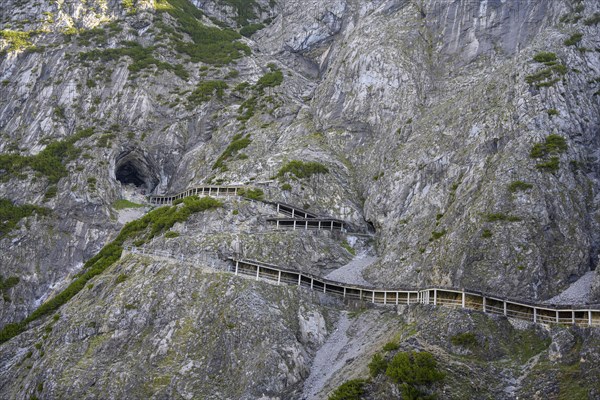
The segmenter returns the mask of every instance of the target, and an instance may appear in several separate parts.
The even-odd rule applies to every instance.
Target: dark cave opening
[[[159,183],[159,178],[154,163],[142,152],[138,150],[129,150],[122,153],[117,157],[115,165],[115,178],[124,185],[134,185],[139,188],[143,189],[148,193],[152,192]]]

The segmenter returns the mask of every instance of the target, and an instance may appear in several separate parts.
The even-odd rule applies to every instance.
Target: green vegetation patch
[[[100,252],[86,262],[81,272],[71,284],[65,289],[39,307],[30,315],[21,322],[8,324],[0,331],[0,344],[26,330],[28,323],[52,313],[67,302],[84,288],[89,280],[103,272],[121,258],[124,242],[138,238],[134,243],[140,245],[161,233],[168,230],[177,222],[185,222],[192,214],[223,206],[222,203],[215,199],[209,197],[199,198],[195,195],[183,199],[182,205],[160,207],[150,212],[141,218],[126,224],[114,240],[102,248]]]
[[[219,157],[213,165],[212,168],[214,170],[219,168],[224,169],[226,161],[231,158],[241,150],[247,147],[251,144],[250,134],[243,136],[242,133],[234,136],[232,141]]]
[[[558,155],[567,151],[569,149],[565,138],[559,135],[552,134],[547,136],[544,142],[534,144],[530,152],[530,157],[537,159],[544,158],[551,156],[550,158],[536,164],[536,168],[543,171],[554,172],[558,170],[560,166],[560,161]]]
[[[41,215],[48,215],[51,211],[46,208],[28,204],[18,206],[13,204],[10,200],[6,199],[0,198],[0,239],[15,228],[20,220],[30,216],[34,213]]]
[[[29,48],[33,46],[30,40],[32,32],[28,31],[2,30],[0,30],[0,37],[8,42],[8,46],[7,51],[9,52],[16,51]]]
[[[574,46],[578,44],[583,38],[583,34],[581,33],[576,33],[572,35],[569,38],[564,41],[564,45],[567,46]]]
[[[540,52],[533,57],[533,60],[539,63],[543,63],[547,67],[533,74],[526,76],[525,80],[528,84],[533,85],[538,88],[545,87],[549,87],[560,81],[560,77],[564,75],[568,72],[568,68],[564,65],[559,63],[559,61],[555,53],[547,52]]]
[[[12,288],[18,284],[20,280],[20,278],[16,276],[9,276],[9,277],[5,279],[1,274],[0,277],[0,294],[2,294],[3,300],[6,302],[10,302],[11,300],[7,292]]]
[[[113,208],[117,210],[127,209],[132,208],[141,208],[145,207],[144,205],[132,202],[128,200],[124,199],[118,199],[120,200],[116,200],[113,204]]]
[[[596,12],[590,17],[584,20],[584,24],[587,26],[589,26],[596,25],[600,23],[600,13]]]
[[[0,181],[6,181],[14,176],[21,177],[26,168],[30,168],[42,175],[47,177],[50,183],[56,183],[62,178],[68,175],[65,164],[74,159],[80,154],[81,150],[73,145],[79,140],[91,136],[94,132],[93,128],[80,129],[76,134],[66,139],[50,143],[46,148],[36,155],[32,156],[23,156],[15,154],[0,154]]]
[[[254,189],[248,188],[250,189],[242,189],[238,190],[238,194],[243,197],[248,198],[253,200],[262,201],[264,198],[264,191],[258,188]]]
[[[261,23],[257,23],[259,24],[250,24],[242,27],[239,32],[242,36],[246,37],[250,37],[255,33],[265,28],[265,25]]]
[[[364,390],[364,386],[366,383],[366,381],[361,379],[356,379],[347,381],[338,387],[333,393],[328,396],[328,400],[360,400],[365,391]]]
[[[533,58],[534,61],[541,63],[545,63],[557,61],[557,57],[555,53],[549,52],[538,52]]]
[[[506,222],[514,222],[521,221],[520,217],[508,215],[503,213],[488,213],[490,214],[486,214],[486,221],[491,222],[497,222],[501,221]]]
[[[282,179],[287,173],[299,179],[309,178],[313,175],[318,174],[325,174],[329,173],[328,168],[322,164],[318,162],[310,161],[312,162],[305,162],[298,160],[292,160],[282,166],[279,170],[276,176]]]
[[[404,399],[434,398],[425,394],[424,390],[426,386],[444,379],[445,374],[437,369],[437,363],[433,356],[427,352],[418,352],[413,351],[409,352],[400,352],[395,355],[388,364],[386,371],[386,376],[399,385]]]
[[[372,358],[368,365],[369,372],[371,377],[375,377],[382,373],[386,371],[388,363],[381,353],[375,353]]]
[[[451,343],[456,346],[467,347],[472,347],[477,345],[478,343],[476,336],[473,333],[469,332],[462,332],[464,333],[457,334],[451,337],[450,340]]]
[[[228,86],[224,81],[220,80],[209,80],[200,82],[195,90],[188,96],[188,100],[192,103],[199,104],[211,100],[215,93],[218,98],[222,98],[224,91]]]
[[[270,87],[275,87],[280,85],[283,81],[283,74],[281,70],[277,69],[266,73],[261,77],[260,77],[255,86],[261,94],[265,88]]]
[[[519,180],[511,182],[508,186],[508,188],[509,192],[513,193],[521,191],[526,191],[534,187],[533,186],[533,185],[520,180]]]
[[[342,247],[352,255],[355,256],[356,254],[356,250],[345,240],[341,242]]]
[[[104,62],[117,61],[123,57],[128,57],[133,61],[128,66],[128,70],[133,73],[128,77],[132,79],[137,76],[137,73],[154,65],[159,71],[166,70],[175,71],[176,67],[166,62],[163,62],[153,57],[154,47],[145,47],[133,41],[123,41],[120,48],[108,49],[95,49],[88,52],[82,52],[78,54],[81,61],[100,61]]]
[[[229,5],[235,9],[237,14],[236,23],[241,26],[248,25],[250,20],[255,20],[257,17],[255,13],[254,9],[257,5],[255,0],[220,0],[221,3]]]
[[[192,62],[202,62],[219,65],[224,65],[251,53],[250,48],[237,40],[242,37],[239,33],[229,29],[222,29],[214,27],[209,27],[200,22],[203,16],[202,12],[187,0],[156,0],[155,5],[158,12],[167,13],[176,20],[181,31],[186,33],[191,38],[191,42],[183,40],[182,36],[175,33],[170,33],[170,37],[177,52],[188,55]]]

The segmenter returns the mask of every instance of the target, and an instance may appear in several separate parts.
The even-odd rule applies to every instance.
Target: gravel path
[[[342,350],[347,345],[348,341],[347,331],[351,324],[347,312],[342,312],[336,326],[336,330],[332,333],[318,351],[313,362],[309,376],[304,383],[304,387],[301,399],[306,400],[313,400],[333,374],[345,364],[350,355]]]
[[[363,252],[354,257],[349,263],[328,274],[325,278],[348,284],[357,284],[369,286],[372,285],[364,279],[362,275],[362,271],[377,260],[377,257],[370,256],[365,252]]]
[[[124,224],[137,219],[141,218],[145,213],[145,208],[130,208],[126,209],[120,210],[118,212],[118,219],[119,223]]]
[[[589,302],[591,297],[591,293],[592,283],[594,279],[595,273],[593,270],[585,274],[564,291],[558,295],[544,302],[548,304],[583,304]]]

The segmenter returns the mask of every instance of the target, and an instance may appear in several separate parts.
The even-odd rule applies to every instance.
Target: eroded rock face
[[[311,358],[327,333],[326,320],[335,319],[336,311],[328,306],[319,306],[319,298],[303,291],[254,282],[227,274],[202,271],[199,267],[130,256],[78,295],[71,305],[62,309],[58,319],[50,323],[46,337],[39,343],[34,330],[3,347],[1,364],[5,367],[0,388],[3,398],[25,397],[42,381],[46,396],[57,398],[130,398],[167,397],[196,398],[201,392],[205,398],[217,399],[228,398],[253,399],[263,395],[281,399],[294,397],[307,373]],[[27,356],[29,349],[36,354]]]
[[[113,203],[122,197],[142,199],[142,191],[163,194],[202,184],[261,184],[268,197],[348,221],[355,227],[373,232],[378,261],[368,267],[365,279],[382,286],[439,285],[461,287],[536,300],[552,298],[580,276],[597,267],[600,246],[599,221],[600,156],[598,76],[600,69],[598,25],[585,20],[600,11],[595,1],[435,1],[383,0],[364,2],[346,0],[253,2],[250,23],[264,22],[267,27],[240,41],[253,51],[222,67],[190,60],[171,42],[169,28],[180,34],[181,24],[148,1],[136,1],[133,10],[121,1],[70,1],[54,3],[4,2],[0,7],[0,28],[29,32],[37,51],[11,50],[9,41],[1,39],[0,78],[0,154],[38,155],[52,142],[71,137],[82,128],[95,127],[94,134],[75,143],[82,152],[65,164],[69,174],[55,184],[27,167],[20,176],[0,177],[0,196],[20,204],[29,203],[49,207],[51,215],[25,217],[10,234],[0,238],[0,274],[21,278],[0,300],[0,326],[22,319],[58,290],[122,227]],[[119,306],[119,291],[97,286],[81,295],[97,326],[89,326],[70,304],[68,324],[61,316],[50,336],[51,342],[69,347],[46,351],[48,358],[35,359],[38,367],[54,366],[48,370],[49,393],[77,398],[93,384],[117,395],[134,386],[141,396],[153,393],[186,397],[217,384],[216,399],[231,390],[213,379],[225,368],[257,372],[243,382],[264,392],[231,392],[230,396],[285,397],[302,386],[315,347],[322,342],[331,319],[308,299],[278,302],[271,298],[279,289],[240,286],[220,276],[217,280],[257,306],[235,316],[235,324],[286,322],[264,335],[275,348],[272,363],[250,348],[248,355],[230,358],[231,343],[242,346],[241,341],[209,328],[221,317],[211,312],[198,316],[200,308],[176,290],[196,292],[185,284],[169,289],[162,275],[143,277],[130,264],[127,273],[145,301],[167,311]],[[197,249],[219,255],[218,266],[223,267],[238,242],[243,242],[248,256],[317,274],[327,274],[352,259],[336,235],[268,232],[264,218],[270,212],[260,204],[233,201],[209,217],[200,217],[174,227],[183,240],[157,238],[147,246],[193,256]],[[132,374],[147,374],[144,366],[118,358],[143,348],[146,363],[169,358],[173,349],[194,348],[197,354],[181,359],[179,377],[169,382],[161,375],[145,387]],[[8,381],[26,382],[23,388],[7,384],[1,389],[13,397],[31,393],[42,371],[23,379],[24,369],[16,364],[27,353],[14,347],[3,363]],[[80,53],[122,48],[128,40],[149,47],[156,62],[139,68],[131,55],[102,60],[83,57]],[[196,1],[207,27],[219,21],[239,29],[240,11],[226,1]],[[330,172],[299,179],[273,179],[282,165],[293,159],[322,162]],[[563,137],[567,148],[532,159],[531,150],[551,134]],[[228,86],[197,103],[189,98],[201,82],[222,81]],[[235,138],[249,137],[248,147],[231,153],[220,167],[215,164]],[[201,340],[215,334],[221,342],[201,356],[190,338]],[[88,377],[77,375],[78,359],[100,362],[103,366]],[[283,82],[258,89],[251,86],[278,68]],[[566,349],[558,335],[548,356],[558,363]],[[214,374],[197,384],[180,378],[192,371]],[[32,330],[16,339],[24,348],[39,340]],[[555,53],[556,60],[544,63],[533,60],[541,52]],[[211,288],[212,276],[190,279],[200,287]],[[583,38],[573,46],[564,41],[579,32]],[[160,286],[169,303],[152,298]],[[598,275],[591,291],[600,300]],[[186,323],[199,332],[184,336]],[[174,364],[166,363],[163,372],[173,374]],[[112,383],[112,376],[121,376],[125,385]],[[235,298],[224,295],[232,308]],[[212,304],[208,294],[201,304]]]

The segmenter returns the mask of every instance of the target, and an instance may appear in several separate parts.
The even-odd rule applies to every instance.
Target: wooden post
[[[362,300],[362,289],[359,289],[359,300]]]
[[[372,303],[375,303],[375,292],[373,289],[372,294]]]
[[[507,305],[506,301],[503,301],[503,306],[504,316],[507,316]]]
[[[296,209],[292,208],[292,213],[291,217],[294,218],[295,216],[295,210]]]
[[[437,305],[437,289],[434,289],[434,296],[433,305]]]
[[[239,261],[236,260],[235,269],[235,274],[237,277],[238,273]]]
[[[572,323],[574,326],[575,322],[575,311],[572,311]]]
[[[533,308],[533,322],[536,323],[537,323],[537,310],[534,306]]]
[[[484,314],[486,311],[486,299],[485,297],[481,298],[483,299],[482,302],[483,310]]]
[[[298,275],[298,286],[301,286],[301,276],[303,275],[299,274]]]
[[[324,293],[326,293],[326,284],[327,283],[323,282],[324,287],[323,292]]]
[[[259,278],[259,274],[260,268],[261,267],[257,266],[256,280],[260,279]]]
[[[384,291],[384,305],[387,304],[387,291]]]
[[[346,296],[346,287],[343,287],[343,298],[347,297]]]
[[[557,309],[556,314],[556,323],[559,323],[559,312]]]
[[[281,204],[277,203],[277,212],[279,215],[280,211],[280,205]]]
[[[314,280],[312,277],[311,280],[311,286],[310,287],[312,291],[313,289]]]
[[[281,281],[281,272],[279,269],[278,273],[278,277],[277,284],[279,285]]]
[[[219,197],[219,193],[220,189],[221,188],[217,187],[217,191],[216,196]]]
[[[276,229],[279,229],[279,220],[277,220],[276,223]]]
[[[333,221],[331,221],[330,226],[330,230],[333,231]]]
[[[293,224],[293,229],[296,230],[296,222],[294,219]]]
[[[592,314],[591,310],[588,310],[588,325],[591,326],[592,326]]]
[[[318,229],[321,230],[321,221],[318,221]]]
[[[465,304],[466,296],[464,291],[463,289],[462,296],[462,308],[465,308]]]

